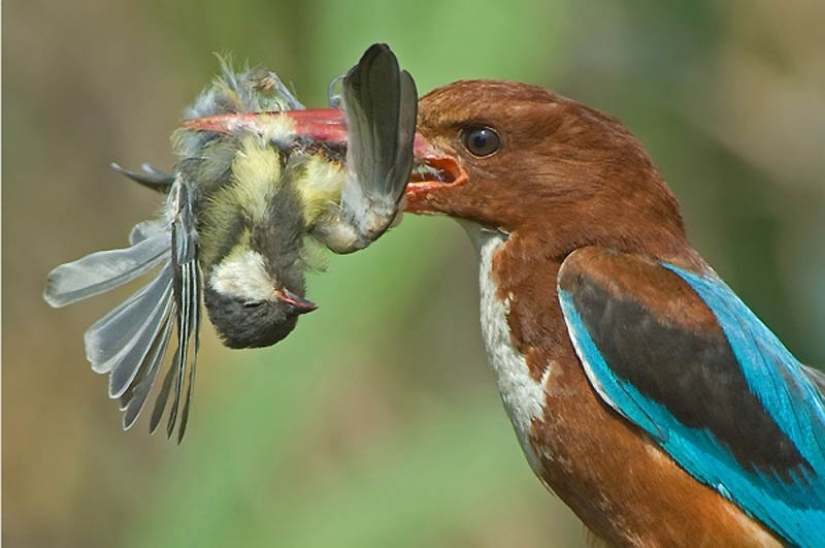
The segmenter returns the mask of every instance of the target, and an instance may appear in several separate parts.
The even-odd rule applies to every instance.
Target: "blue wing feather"
[[[825,413],[816,388],[804,372],[803,366],[725,283],[718,278],[707,275],[701,276],[664,263],[664,267],[676,273],[692,287],[716,316],[740,364],[750,387],[789,438],[791,438],[809,462],[818,461],[817,470],[825,471]]]
[[[630,381],[617,373],[605,359],[574,301],[571,291],[560,288],[559,296],[566,323],[577,352],[594,387],[607,404],[651,435],[685,470],[700,481],[714,488],[749,514],[764,523],[793,545],[810,546],[821,545],[825,531],[825,410],[822,399],[803,367],[774,335],[720,279],[710,274],[697,275],[669,264],[661,264],[685,281],[716,317],[733,352],[749,389],[810,466],[794,469],[788,478],[775,472],[745,467],[710,429],[686,426],[662,403],[646,395]],[[657,364],[639,364],[640,367],[655,367]]]

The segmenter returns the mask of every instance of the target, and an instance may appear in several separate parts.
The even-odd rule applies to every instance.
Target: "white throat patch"
[[[243,251],[234,251],[217,265],[211,272],[208,282],[212,289],[221,294],[234,297],[246,301],[260,301],[272,299],[274,290],[273,283],[265,268],[263,255],[248,249]]]
[[[505,408],[515,429],[518,439],[527,458],[534,470],[539,470],[539,461],[529,442],[533,419],[543,419],[543,408],[545,401],[544,384],[549,374],[549,366],[541,382],[537,382],[531,377],[528,366],[523,356],[513,345],[507,320],[510,307],[510,298],[500,300],[496,294],[498,289],[492,275],[492,267],[494,255],[507,242],[507,236],[499,232],[483,228],[473,223],[461,222],[478,249],[480,265],[480,316],[482,333],[489,361],[495,375],[498,388]]]

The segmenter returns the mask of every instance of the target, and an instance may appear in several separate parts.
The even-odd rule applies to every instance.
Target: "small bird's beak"
[[[277,298],[283,302],[288,304],[293,307],[298,314],[302,314],[311,312],[317,309],[317,305],[299,296],[284,288],[282,291],[275,290],[274,293]]]
[[[288,128],[292,135],[307,141],[321,143],[336,147],[346,148],[348,136],[345,113],[339,109],[318,109],[294,110],[278,112],[226,114],[187,120],[182,123],[181,127],[188,130],[227,133],[242,129],[264,134],[278,127]],[[405,194],[405,211],[424,214],[438,211],[430,205],[430,197],[435,194],[461,186],[467,181],[467,175],[455,157],[441,152],[420,135],[416,134],[414,144],[414,166]],[[288,122],[281,125],[282,117]]]

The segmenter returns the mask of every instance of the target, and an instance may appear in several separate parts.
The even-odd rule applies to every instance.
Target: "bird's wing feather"
[[[142,173],[128,170],[118,164],[113,162],[109,166],[117,172],[150,189],[165,193],[170,190],[175,180],[175,176],[171,174],[156,169],[147,163],[141,164]]]
[[[363,179],[365,190],[380,194],[387,194],[387,175],[397,155],[400,93],[399,67],[395,56],[385,44],[376,44],[368,49],[358,64],[350,70],[344,78],[342,88],[351,145],[349,152],[353,164]]]
[[[413,162],[413,149],[417,111],[417,93],[414,81],[407,71],[400,71],[396,57],[386,44],[375,44],[367,50],[357,65],[351,69],[343,79],[342,96],[348,124],[347,179],[341,198],[342,215],[359,227],[380,226],[382,232],[391,221],[408,182]]]
[[[825,407],[810,375],[773,334],[716,275],[710,272],[699,274],[664,263],[657,263],[637,256],[596,248],[584,248],[568,256],[558,276],[559,296],[569,334],[591,384],[604,401],[622,415],[646,431],[687,473],[713,488],[793,544],[814,546],[825,536]]]
[[[389,191],[398,204],[407,186],[413,166],[414,158],[413,150],[418,110],[417,88],[411,75],[405,70],[400,72],[399,120],[398,124],[396,157],[388,177]]]
[[[169,235],[158,232],[128,248],[96,252],[75,261],[58,266],[48,275],[44,298],[51,307],[62,307],[111,290],[139,277],[160,264],[164,259],[168,259],[169,245]]]
[[[804,373],[806,374],[816,387],[821,397],[825,398],[825,375],[822,371],[809,366],[804,366]]]

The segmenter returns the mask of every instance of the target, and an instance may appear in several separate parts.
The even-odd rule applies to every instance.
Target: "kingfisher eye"
[[[245,301],[242,305],[246,308],[256,308],[260,306],[263,302],[264,301],[257,300],[259,301],[251,300],[249,301]]]
[[[500,138],[497,132],[491,128],[487,127],[476,127],[467,129],[462,132],[462,139],[464,147],[473,155],[479,157],[486,157],[491,155],[498,151],[501,143]]]

